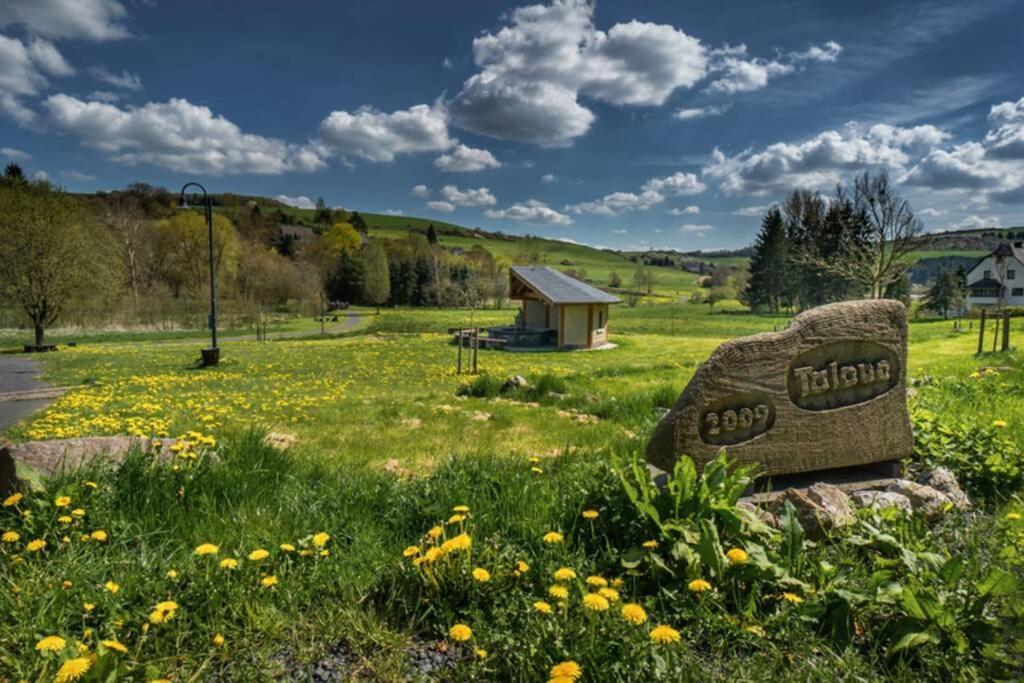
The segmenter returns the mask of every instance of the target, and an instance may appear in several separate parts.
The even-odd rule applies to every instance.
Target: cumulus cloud
[[[215,116],[209,108],[193,104],[184,99],[174,98],[166,102],[153,102],[135,109],[122,109],[112,104],[85,101],[63,94],[49,96],[43,103],[51,123],[59,129],[77,136],[84,145],[107,152],[115,161],[127,164],[148,163],[176,171],[215,175],[242,173],[277,174],[289,171],[311,171],[325,166],[318,152],[312,146],[298,146],[276,139],[243,132],[237,125],[221,116]]]
[[[297,196],[291,196],[280,194],[275,196],[276,200],[286,205],[301,209],[314,209],[316,205],[314,201],[308,197],[303,195]]]
[[[678,172],[672,175],[662,178],[650,178],[643,186],[643,190],[678,196],[693,195],[701,193],[706,189],[706,185],[699,180],[696,175],[691,173]]]
[[[31,159],[31,155],[21,150],[10,147],[2,147],[0,150],[0,156],[6,159],[16,161],[22,161]]]
[[[690,120],[721,115],[730,109],[731,105],[727,104],[723,105],[717,105],[694,108],[682,108],[678,109],[674,112],[673,117],[680,120]]]
[[[413,187],[410,192],[411,195],[417,197],[422,198],[426,198],[430,196],[431,192],[429,188],[426,185],[420,184]]]
[[[1001,221],[999,217],[993,216],[984,217],[976,215],[969,215],[954,225],[954,229],[976,229],[997,228],[1001,228]]]
[[[113,103],[118,101],[122,98],[121,94],[112,91],[94,90],[87,95],[85,99],[109,103]]]
[[[731,212],[736,215],[747,217],[761,217],[770,209],[772,205],[755,205],[740,208]]]
[[[803,63],[812,62],[834,62],[838,57],[842,49],[838,43],[830,41],[820,46],[812,46],[805,51],[791,52],[771,60],[747,56],[747,49],[745,45],[727,46],[710,52],[710,71],[720,74],[708,87],[708,91],[731,94],[758,90],[764,88],[772,78],[792,73]]]
[[[912,160],[908,151],[925,149],[948,138],[948,134],[930,125],[906,129],[880,124],[865,130],[855,124],[849,124],[841,131],[825,131],[801,143],[776,143],[756,152],[749,150],[730,157],[716,148],[712,154],[712,162],[702,170],[704,176],[718,179],[720,187],[726,194],[763,195],[788,191],[796,187],[824,190],[839,181],[843,174],[875,167],[885,167],[900,171]]]
[[[127,11],[118,0],[4,0],[0,5],[0,28],[11,26],[24,26],[30,33],[51,38],[73,38],[99,41],[125,38],[130,34],[123,23],[127,16]]]
[[[547,184],[553,183],[557,181],[557,176],[551,173],[547,173],[541,177],[541,182]]]
[[[386,209],[381,212],[385,215],[394,216],[399,216],[404,214],[401,210],[393,209]]]
[[[691,205],[684,208],[674,208],[667,211],[669,215],[677,216],[684,215],[691,215],[700,214],[700,207],[695,205]]]
[[[131,73],[125,70],[120,73],[114,73],[102,66],[99,66],[88,69],[91,76],[96,79],[119,88],[134,91],[139,91],[142,87],[141,78],[136,74]]]
[[[534,199],[530,199],[526,202],[514,204],[508,208],[499,210],[489,209],[485,211],[486,217],[494,219],[507,219],[536,224],[544,224],[565,226],[573,223],[572,219],[567,215],[550,208],[544,203]]]
[[[987,133],[984,140],[989,156],[999,159],[1011,159],[1024,160],[1024,97],[1015,102],[1004,102],[991,108],[989,119],[998,126]]]
[[[453,172],[474,172],[492,168],[497,168],[502,165],[489,150],[472,148],[460,143],[449,153],[443,154],[435,160],[434,165],[442,171]]]
[[[678,88],[691,86],[705,75],[706,52],[700,41],[671,26],[634,21],[616,24],[606,31],[597,30],[593,22],[594,4],[585,0],[555,0],[549,5],[533,5],[516,9],[509,16],[508,25],[495,32],[482,35],[473,41],[474,60],[481,70],[466,81],[452,103],[452,113],[459,126],[480,134],[549,146],[564,146],[589,130],[595,114],[577,101],[580,95],[618,105],[660,105]]]
[[[445,213],[450,213],[454,211],[455,207],[452,203],[445,201],[431,201],[426,203],[430,209]]]
[[[708,224],[696,224],[688,223],[681,226],[680,225],[679,232],[698,234],[696,235],[702,236],[709,231],[713,230],[713,226]]]
[[[483,187],[476,189],[471,189],[461,190],[457,187],[453,185],[446,185],[440,191],[440,195],[444,201],[453,205],[466,207],[473,206],[491,206],[496,204],[496,199],[487,187]]]
[[[72,74],[73,70],[53,44],[40,38],[36,38],[27,43],[0,34],[0,110],[20,124],[27,125],[36,120],[36,114],[23,103],[22,97],[39,95],[48,85],[47,75],[60,77]]]
[[[707,188],[694,174],[678,172],[673,175],[661,178],[652,178],[645,182],[639,193],[627,192],[614,192],[594,201],[578,203],[569,207],[574,213],[614,216],[624,212],[648,210],[653,206],[664,202],[668,195],[680,196],[698,194]]]
[[[397,154],[448,150],[456,143],[448,134],[446,110],[440,102],[433,105],[416,105],[408,109],[385,113],[369,107],[363,107],[352,113],[345,111],[334,111],[321,122],[319,131],[321,143],[330,153],[345,157],[353,156],[376,162],[391,162]]]
[[[82,182],[88,182],[96,180],[96,176],[94,175],[86,174],[71,168],[70,170],[62,171],[60,175],[73,181]]]

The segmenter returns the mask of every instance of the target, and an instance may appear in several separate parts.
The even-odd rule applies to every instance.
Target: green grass
[[[708,354],[726,338],[784,328],[789,318],[749,314],[732,302],[709,308],[686,303],[614,308],[610,320],[615,350],[587,353],[479,353],[485,381],[455,374],[456,351],[444,329],[469,322],[469,310],[386,309],[351,335],[322,339],[224,343],[222,366],[210,371],[194,368],[195,340],[172,340],[156,344],[96,342],[42,357],[48,380],[82,386],[7,435],[15,439],[118,433],[213,434],[218,457],[160,463],[136,453],[119,471],[97,465],[47,483],[15,508],[0,508],[0,531],[17,530],[21,541],[0,544],[0,678],[52,678],[59,656],[35,653],[36,640],[55,633],[101,653],[97,640],[113,638],[130,648],[126,655],[103,654],[95,669],[116,670],[121,679],[272,680],[281,673],[282,651],[306,666],[343,641],[354,663],[348,675],[386,681],[415,679],[408,652],[449,641],[461,663],[446,676],[455,680],[544,680],[550,667],[565,658],[581,662],[585,680],[675,680],[692,669],[708,680],[820,680],[824,679],[975,680],[996,675],[998,662],[977,644],[988,629],[1014,623],[1015,590],[990,603],[973,626],[968,607],[994,568],[1020,575],[1024,537],[1004,515],[1019,508],[1016,484],[978,502],[981,511],[928,525],[865,514],[849,538],[806,546],[798,576],[804,603],[786,604],[775,578],[733,585],[733,574],[708,575],[720,589],[698,601],[684,589],[696,569],[682,569],[674,579],[649,558],[638,575],[622,567],[646,538],[660,540],[659,562],[674,567],[675,532],[658,529],[620,483],[624,459],[643,448],[647,434]],[[1024,444],[1024,381],[1019,353],[974,357],[975,337],[939,320],[910,324],[911,408],[939,415],[939,423],[991,432],[995,419],[1008,423],[999,436]],[[628,626],[615,611],[590,615],[575,603],[566,616],[544,622],[530,604],[545,597],[554,568],[565,565],[580,573],[623,578],[622,599],[642,602],[651,619],[645,627]],[[472,555],[454,555],[430,574],[415,570],[400,553],[463,503],[472,509],[471,519],[449,526],[448,538],[463,529],[473,536]],[[907,624],[906,599],[891,599],[896,584],[934,593],[945,611],[941,624],[919,625],[935,639],[895,656],[894,624]],[[765,547],[767,563],[781,567],[784,538],[720,526],[720,544]],[[849,642],[822,631],[822,619],[840,600],[850,600],[859,631]],[[653,648],[646,633],[657,622],[671,623],[684,634],[680,645]],[[295,433],[298,442],[285,454],[260,443],[262,430]],[[179,603],[174,620],[142,629],[156,601]],[[508,324],[515,313],[509,309],[473,311],[474,324]],[[53,501],[64,494],[87,513],[64,525]],[[445,634],[456,620],[473,625],[470,647],[455,645]],[[532,388],[500,395],[495,386],[514,373],[527,377]],[[936,569],[964,557],[964,567],[953,583]],[[468,574],[475,565],[489,568],[493,582],[482,586]],[[193,555],[204,541],[219,545],[217,559]],[[318,531],[331,534],[325,558],[311,542]],[[548,545],[540,539],[551,529],[565,533],[565,544]],[[944,447],[951,456],[975,447],[962,439]],[[98,528],[109,534],[106,543],[78,540]],[[40,554],[24,551],[31,537],[48,541]],[[580,511],[593,508],[601,515],[592,525],[581,520]],[[239,570],[220,570],[218,560],[238,557]],[[266,561],[245,559],[257,547],[272,552]],[[750,603],[735,604],[733,590],[750,591]],[[511,573],[520,559],[532,566],[524,577]],[[1000,366],[999,374],[971,376],[983,366]],[[967,633],[964,649],[954,646],[958,628]],[[274,589],[259,584],[269,574],[280,580]],[[108,580],[121,586],[116,594],[102,588]],[[1006,648],[1013,634],[998,631]]]

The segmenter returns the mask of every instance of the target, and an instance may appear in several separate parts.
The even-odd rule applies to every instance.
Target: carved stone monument
[[[695,374],[673,408],[657,426],[647,448],[648,462],[669,472],[680,455],[691,456],[699,468],[725,446],[733,462],[757,464],[759,475],[783,475],[891,461],[905,457],[912,451],[912,435],[906,403],[907,326],[905,305],[889,299],[838,303],[815,308],[796,317],[787,330],[737,339],[721,345]]]

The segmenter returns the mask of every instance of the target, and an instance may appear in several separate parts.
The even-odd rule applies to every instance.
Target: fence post
[[[977,353],[979,355],[983,352],[984,334],[985,330],[986,314],[986,309],[982,309],[981,314],[979,328],[978,350]]]
[[[1010,338],[1010,315],[1009,311],[1005,311],[1003,321],[1003,333],[1001,350],[1005,352],[1009,350]]]
[[[463,330],[460,326],[457,333],[458,353],[457,370],[457,374],[461,375],[462,361]]]
[[[997,311],[997,315],[994,318],[994,329],[993,338],[992,353],[996,352],[998,344],[1000,329],[1001,316],[999,315],[999,311]]]
[[[478,360],[479,338],[479,332],[478,328],[474,328],[473,333],[473,374],[476,375],[478,371]]]

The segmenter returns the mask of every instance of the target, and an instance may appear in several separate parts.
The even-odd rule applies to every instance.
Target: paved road
[[[55,399],[49,398],[22,400],[3,400],[4,395],[16,392],[23,392],[50,388],[51,385],[38,379],[40,368],[38,360],[25,355],[0,354],[0,433],[49,404]]]

